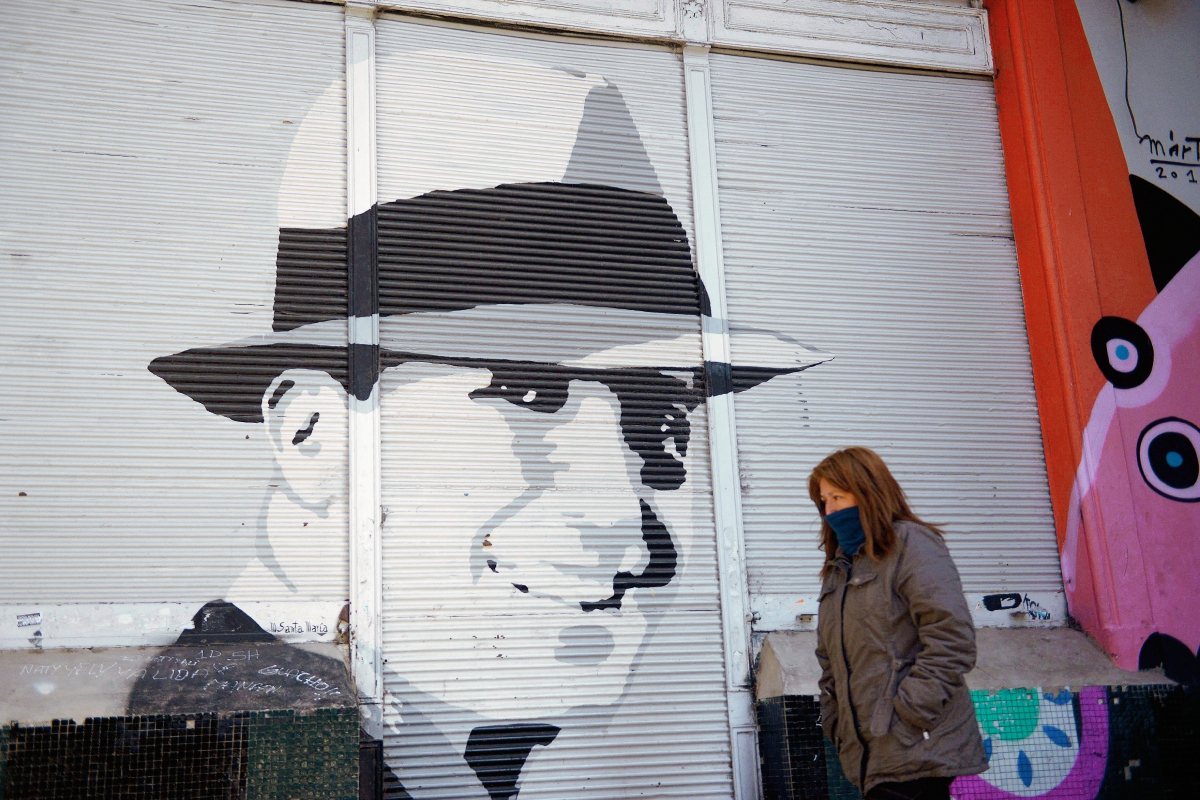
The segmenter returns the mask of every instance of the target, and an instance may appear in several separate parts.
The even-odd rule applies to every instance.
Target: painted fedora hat
[[[345,227],[280,227],[271,331],[258,336],[155,358],[149,371],[212,412],[238,422],[261,422],[263,394],[281,372],[298,367],[325,371],[352,391],[348,365],[348,231],[361,227],[377,231],[379,363],[384,368],[404,361],[427,360],[468,365],[525,364],[566,369],[650,369],[694,372],[709,396],[747,389],[774,376],[801,371],[833,356],[770,332],[730,331],[711,315],[707,293],[695,271],[686,231],[669,203],[621,91],[601,76],[473,55],[429,51],[405,55],[391,70],[401,73],[396,85],[421,87],[399,104],[407,111],[387,135],[405,143],[405,168],[394,181],[381,180],[380,194],[394,198],[358,212]],[[746,355],[746,363],[710,363],[703,359],[702,334],[732,337],[732,352]],[[544,124],[545,107],[556,110],[555,124]],[[521,103],[512,98],[513,86],[523,87]]]

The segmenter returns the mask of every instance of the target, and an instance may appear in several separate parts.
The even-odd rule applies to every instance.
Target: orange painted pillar
[[[1094,493],[1084,498],[1075,483],[1087,451],[1082,440],[1097,398],[1107,382],[1092,357],[1091,329],[1102,316],[1121,316],[1134,321],[1156,294],[1132,196],[1124,152],[1073,0],[988,0],[987,6],[996,67],[995,85],[1017,251],[1056,528],[1064,563],[1070,612],[1123,668],[1136,669],[1139,649],[1154,624],[1146,579],[1129,580],[1129,574],[1146,574],[1137,537],[1124,526],[1105,524],[1105,515],[1123,502],[1132,510],[1133,496],[1115,497],[1113,486],[1102,508]],[[1068,541],[1068,531],[1078,532],[1078,541]]]

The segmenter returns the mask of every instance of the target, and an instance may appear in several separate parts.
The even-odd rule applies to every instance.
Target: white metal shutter
[[[422,798],[538,798],[725,797],[732,792],[714,535],[703,398],[691,409],[686,481],[677,487],[666,484],[615,439],[615,417],[572,436],[542,440],[530,411],[502,405],[505,391],[514,406],[548,396],[516,368],[505,379],[490,359],[554,362],[589,336],[611,336],[611,320],[628,320],[625,344],[637,348],[669,314],[636,316],[682,300],[637,237],[654,239],[656,222],[609,214],[604,162],[639,163],[641,146],[683,231],[691,228],[682,77],[678,56],[662,49],[575,42],[382,17],[377,24],[381,398],[386,762],[395,775],[388,796]],[[506,510],[535,484],[563,510],[584,519],[577,536],[592,536],[597,550],[623,547],[630,533],[650,543],[623,518],[603,529],[604,515],[631,502],[630,490],[662,521],[678,553],[670,583],[627,591],[620,610],[583,612],[566,574],[579,566],[572,531],[541,505],[521,506],[524,517],[504,528]],[[615,259],[646,257],[645,280],[617,277],[594,284],[568,266],[609,247]],[[588,111],[590,90],[619,90],[641,141],[604,138],[626,123],[619,103]],[[692,316],[683,318],[686,361],[700,363],[699,308],[694,293]],[[673,363],[680,353],[665,339],[640,351],[646,368]],[[586,384],[595,421],[617,410],[603,387]],[[507,557],[520,563],[543,584],[498,578]],[[576,154],[587,114],[591,112],[593,160]],[[544,182],[564,182],[587,172],[568,196],[545,194]],[[553,305],[521,305],[543,291],[579,297]],[[584,369],[633,352],[618,348],[594,363],[580,349],[572,363]],[[694,275],[687,248],[673,260],[674,277]],[[555,278],[544,271],[558,258],[567,263]],[[626,305],[617,311],[599,307],[612,297]],[[621,414],[644,413],[622,399]],[[680,421],[662,416],[663,429]]]
[[[735,398],[749,584],[760,630],[813,625],[822,553],[817,550],[818,517],[806,491],[809,472],[826,454],[856,443],[876,449],[891,466],[919,516],[943,526],[979,623],[1014,624],[1011,595],[1000,612],[986,611],[981,595],[1019,593],[1026,622],[1048,610],[1059,625],[1065,611],[1021,299],[992,85],[989,81],[715,55],[712,60],[713,104],[729,317],[733,329],[766,328],[835,354],[835,360]]]
[[[0,216],[3,220],[0,290],[0,603],[5,612],[40,614],[37,626],[3,628],[2,646],[28,646],[35,629],[43,646],[172,642],[201,604],[231,595],[261,622],[291,622],[286,638],[332,638],[347,594],[345,411],[334,387],[323,397],[333,409],[309,438],[327,448],[322,456],[280,472],[263,424],[248,421],[261,411],[262,390],[247,389],[246,377],[275,367],[265,350],[234,352],[230,344],[340,314],[342,330],[325,336],[336,354],[319,366],[344,373],[345,311],[344,24],[341,9],[313,4],[208,0],[186,4],[115,1],[6,6],[0,32]],[[207,360],[180,355],[209,348]]]

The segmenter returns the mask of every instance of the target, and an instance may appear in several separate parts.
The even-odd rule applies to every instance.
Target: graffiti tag
[[[1049,620],[1051,616],[1050,612],[1042,607],[1037,602],[1033,600],[1026,594],[1023,601],[1026,612],[1031,620],[1038,620],[1042,621]]]
[[[1182,179],[1191,184],[1198,183],[1196,172],[1200,169],[1200,136],[1184,136],[1182,142],[1175,141],[1174,131],[1170,131],[1167,142],[1145,134],[1139,136],[1139,144],[1146,145],[1157,176],[1161,180],[1177,180]]]
[[[314,623],[306,621],[304,622],[269,622],[270,632],[276,634],[297,634],[310,633],[318,635],[326,635],[329,629],[326,623]]]
[[[1020,615],[1027,615],[1030,620],[1046,621],[1051,619],[1051,612],[1043,607],[1027,594],[1013,593],[996,593],[998,594],[985,595],[982,599],[984,608],[989,611],[999,611],[1012,610],[1015,616]]]
[[[145,676],[147,671],[145,668],[131,667],[122,667],[117,661],[110,664],[98,662],[83,662],[73,665],[58,664],[26,665],[21,666],[20,676],[31,675],[65,677],[83,677],[100,678],[106,676],[134,679]]]
[[[311,688],[316,696],[322,698],[340,696],[340,690],[334,687],[315,674],[295,668],[289,669],[282,669],[275,664],[259,670],[259,674],[268,676],[275,675],[292,679]]]
[[[247,692],[271,695],[278,691],[279,686],[255,681],[232,681],[216,679],[211,679],[204,686],[205,692],[211,688],[215,690],[233,692]]]

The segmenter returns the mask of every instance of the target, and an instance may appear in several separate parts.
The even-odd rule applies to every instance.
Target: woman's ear
[[[263,416],[276,461],[282,469],[289,496],[304,505],[327,503],[334,495],[346,492],[348,418],[346,393],[341,384],[322,370],[290,369],[277,376],[264,393],[261,402]]]

